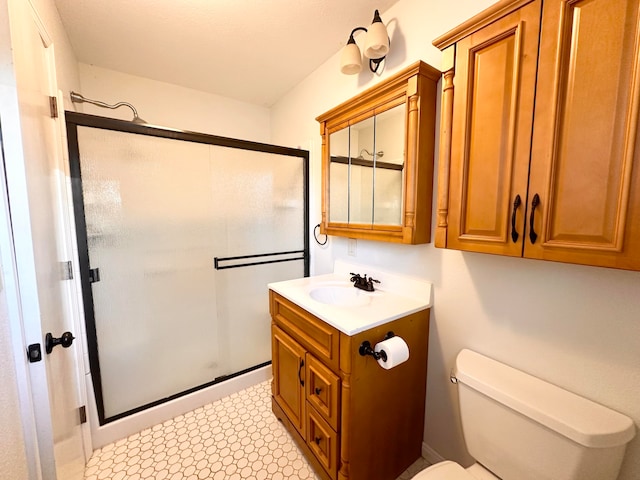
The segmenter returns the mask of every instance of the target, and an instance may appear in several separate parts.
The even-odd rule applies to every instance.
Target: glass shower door
[[[296,158],[270,153],[211,146],[213,203],[217,206],[215,267],[216,271],[216,293],[220,334],[220,354],[225,359],[223,375],[238,372],[271,359],[270,325],[271,321],[268,306],[267,283],[304,276],[304,242],[302,233],[304,229],[304,202],[303,163]],[[287,261],[296,257],[299,261]]]
[[[79,167],[90,285],[83,285],[92,375],[101,424],[175,396],[271,361],[267,283],[304,276],[306,251],[304,236],[305,208],[304,163],[297,157],[89,127],[77,126]]]
[[[216,318],[215,278],[211,263],[214,236],[212,204],[209,184],[210,172],[208,146],[197,144],[90,128],[79,127],[78,134],[89,260],[92,282],[93,303],[104,417],[110,418],[214,379],[219,373],[218,329]]]

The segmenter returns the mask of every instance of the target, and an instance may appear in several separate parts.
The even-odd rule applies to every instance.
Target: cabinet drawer
[[[335,479],[337,474],[338,444],[338,435],[313,407],[309,405],[307,407],[307,444],[314,455],[331,477]]]
[[[339,430],[340,378],[324,365],[311,355],[307,353],[306,376],[306,399],[322,416],[330,425],[335,431]]]
[[[337,371],[339,359],[338,353],[339,345],[339,331],[331,326],[274,292],[270,290],[270,308],[273,321],[315,356],[333,369]]]

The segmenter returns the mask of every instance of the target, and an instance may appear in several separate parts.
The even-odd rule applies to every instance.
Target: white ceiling
[[[259,105],[270,106],[340,49],[347,41],[350,31],[357,26],[369,26],[376,8],[380,10],[385,24],[384,12],[397,0],[55,0],[58,9],[71,43],[80,62],[229,97]]]

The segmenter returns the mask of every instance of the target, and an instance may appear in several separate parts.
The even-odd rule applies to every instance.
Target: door
[[[521,256],[525,204],[526,200],[534,99],[541,1],[535,1],[460,40],[456,45],[452,142],[451,153],[449,223],[446,248]]]
[[[278,327],[272,324],[272,342],[273,396],[297,430],[305,439],[305,390],[304,386],[305,378],[305,349]]]
[[[639,6],[636,0],[546,1],[544,5],[532,152],[529,209],[536,193],[539,200],[537,210],[528,216],[535,236],[527,235],[524,254],[528,257],[622,268],[640,268],[640,167],[638,142],[638,116],[640,97],[640,19]]]
[[[55,347],[49,355],[44,352],[44,337],[48,332],[59,338],[66,330],[78,337],[80,332],[74,328],[71,282],[62,273],[62,267],[71,258],[69,230],[64,213],[66,188],[61,158],[59,121],[50,115],[50,97],[57,93],[52,43],[30,2],[9,2],[11,34],[20,118],[22,157],[8,157],[5,165],[15,254],[16,273],[20,297],[23,326],[27,343],[42,344],[43,361],[32,363],[29,369],[39,452],[43,478],[65,480],[81,479],[84,473],[85,455],[79,409],[82,404],[79,383],[81,377],[78,361],[81,355],[77,341],[68,348]]]

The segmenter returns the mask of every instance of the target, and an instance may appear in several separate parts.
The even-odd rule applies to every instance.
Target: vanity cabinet
[[[272,318],[272,367],[273,371],[272,394],[273,411],[289,431],[319,476],[325,480],[394,480],[421,455],[425,408],[429,309],[424,310],[350,336],[333,327],[270,289],[270,310]],[[383,369],[371,356],[361,356],[358,351],[361,343],[366,340],[374,344],[382,340],[389,331],[401,336],[409,345],[410,357],[408,361],[388,370]]]
[[[434,144],[437,85],[441,72],[422,62],[418,62],[386,80],[318,117],[322,138],[322,211],[321,232],[325,234],[382,241],[416,244],[430,242],[431,226]]]
[[[638,115],[640,104],[640,21],[637,0],[503,0],[433,42],[443,50],[444,61],[437,216],[435,245],[447,248],[635,270],[640,270],[640,150],[638,146]]]

